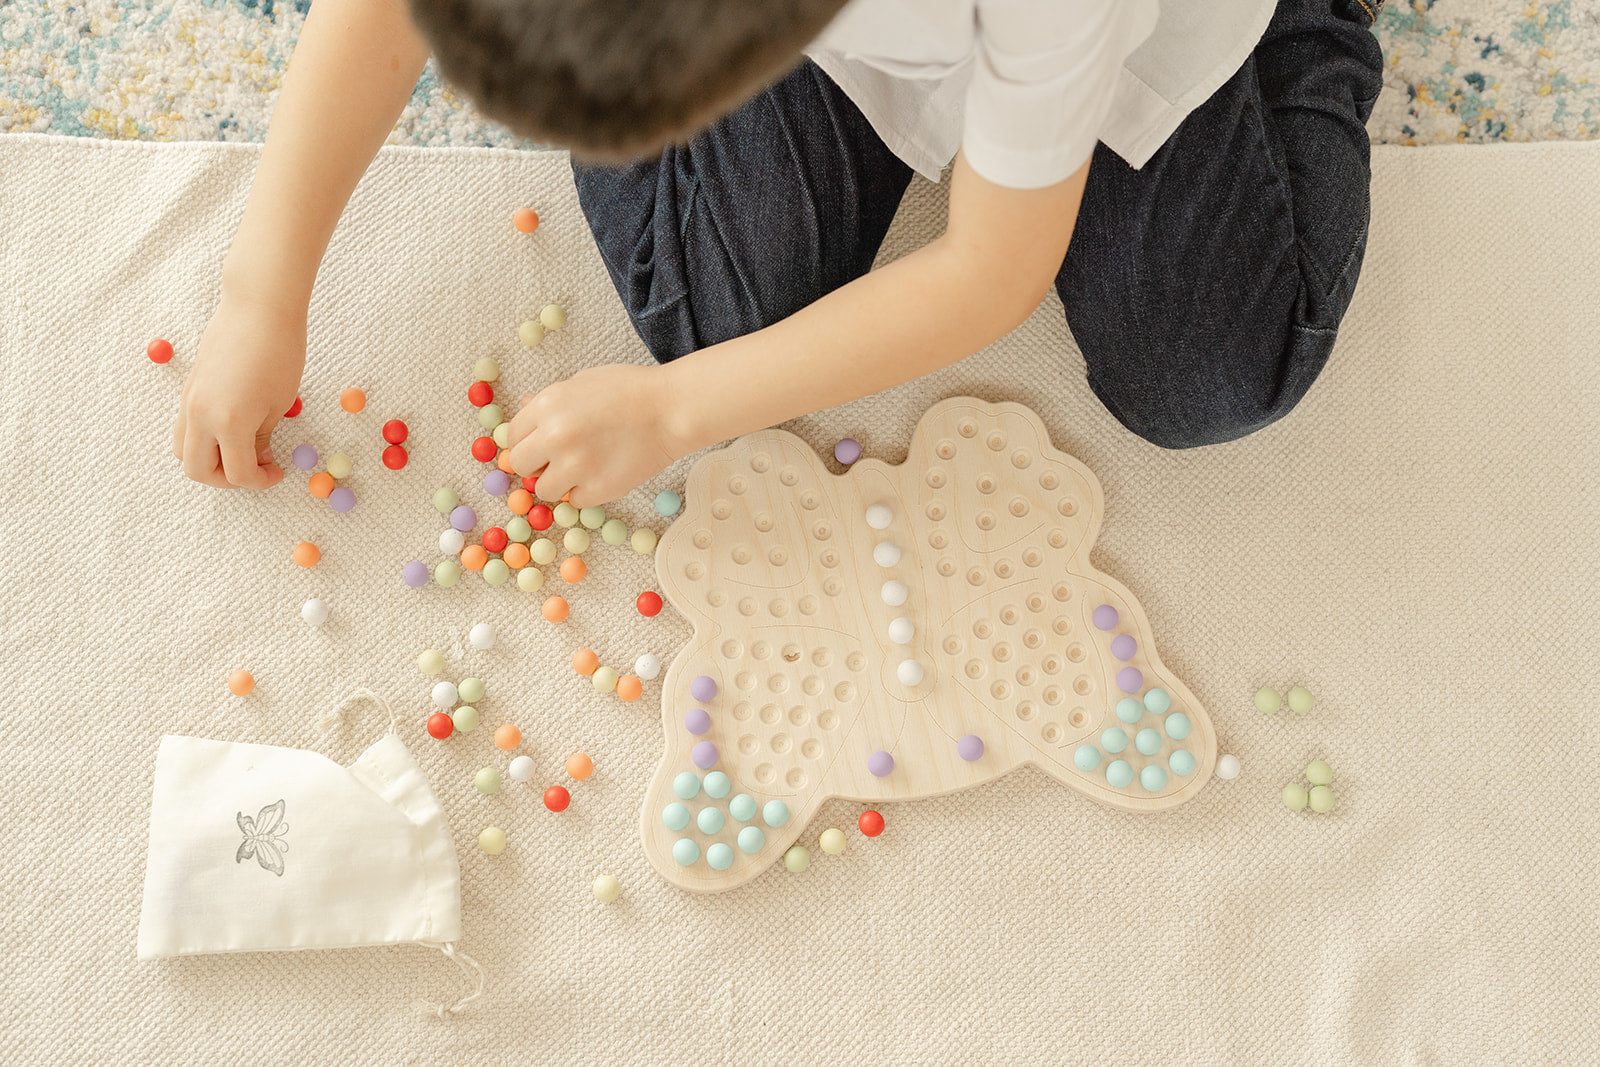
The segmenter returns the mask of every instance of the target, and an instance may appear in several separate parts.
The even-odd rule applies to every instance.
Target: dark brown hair
[[[845,0],[409,0],[415,22],[432,46],[444,78],[467,95],[482,112],[533,140],[559,144],[591,159],[614,161],[649,153],[708,124],[790,69],[808,44],[843,6]]]

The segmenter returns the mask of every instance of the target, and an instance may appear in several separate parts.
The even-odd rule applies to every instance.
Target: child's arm
[[[173,435],[173,450],[189,477],[212,486],[266,488],[283,478],[267,450],[272,428],[293,402],[304,363],[307,310],[319,263],[346,202],[407,101],[429,53],[401,0],[317,0],[306,20],[284,80],[244,215],[223,267],[221,301],[205,331],[185,387]]]
[[[583,506],[619,497],[682,454],[712,443],[894,386],[958,361],[1011,331],[1032,313],[1056,277],[1069,245],[1090,164],[1055,186],[1031,190],[1008,189],[983,180],[958,154],[953,173],[946,233],[923,248],[840,288],[771,327],[694,352],[662,367],[615,365],[588,369],[529,398],[514,420],[512,458],[519,473],[550,464],[538,481],[539,496],[553,500],[572,489],[572,503]]]

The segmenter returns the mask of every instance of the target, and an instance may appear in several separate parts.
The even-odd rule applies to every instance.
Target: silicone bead
[[[308,568],[316,565],[320,560],[320,551],[317,546],[309,542],[300,542],[293,548],[292,557],[297,565],[303,568]]]
[[[630,539],[631,546],[638,554],[648,555],[654,552],[658,539],[654,531],[648,528],[640,528],[633,533]]]
[[[621,546],[628,538],[628,531],[625,523],[618,519],[607,519],[600,528],[600,534],[605,543],[612,546]]]
[[[428,583],[429,571],[426,565],[420,561],[410,561],[402,569],[402,579],[405,585],[411,588],[420,588]]]
[[[465,545],[465,539],[463,533],[451,527],[441,532],[438,543],[440,552],[449,555],[459,555]]]
[[[494,389],[487,381],[477,380],[470,385],[467,392],[469,403],[475,407],[481,408],[492,402],[494,397]]]
[[[453,528],[464,533],[471,530],[476,525],[477,519],[476,512],[471,507],[464,505],[458,505],[450,511],[450,521]]]
[[[1297,783],[1291,783],[1284,786],[1281,793],[1282,804],[1290,810],[1295,811],[1303,810],[1308,804],[1309,797],[1306,789]]]
[[[752,825],[739,830],[736,840],[740,850],[748,854],[758,853],[765,844],[765,834],[760,828]]]
[[[327,472],[335,479],[343,479],[349,476],[353,468],[351,458],[342,453],[335,453],[327,459]]]
[[[397,444],[391,444],[384,449],[381,454],[381,460],[386,468],[393,470],[398,470],[404,468],[408,461],[408,454],[405,448]]]
[[[434,649],[428,649],[419,655],[417,663],[418,670],[425,675],[434,676],[443,672],[446,663],[441,653]]]
[[[1190,734],[1192,725],[1186,714],[1180,712],[1169,715],[1165,721],[1165,728],[1167,735],[1175,740],[1185,740]]]
[[[835,828],[830,828],[823,831],[819,838],[819,845],[824,852],[831,855],[838,855],[844,853],[846,846],[846,838],[842,830]]]
[[[682,505],[682,499],[678,493],[672,490],[663,490],[655,497],[654,506],[659,514],[665,517],[671,517],[677,514]]]
[[[166,364],[173,358],[174,352],[173,347],[169,341],[158,338],[150,342],[147,346],[147,357],[153,362],[159,364]]]
[[[545,332],[544,326],[536,319],[522,321],[517,330],[517,335],[522,344],[528,347],[536,346],[542,342]]]
[[[558,548],[552,540],[540,537],[530,543],[529,548],[532,562],[541,566],[547,565],[554,561],[559,552]]]
[[[867,760],[867,770],[875,777],[882,778],[888,776],[894,770],[894,760],[891,754],[882,750],[877,750],[870,754]]]
[[[599,666],[598,655],[589,649],[583,648],[574,652],[571,661],[574,671],[585,677],[591,676]]]
[[[734,857],[733,849],[725,843],[718,842],[709,846],[706,851],[706,862],[715,870],[720,871],[728,869],[732,864]]]
[[[698,860],[700,852],[698,845],[692,840],[687,838],[682,838],[673,844],[672,854],[675,861],[681,866],[691,866]]]
[[[555,505],[551,512],[555,523],[564,528],[571,528],[577,525],[580,513],[578,509],[574,507],[569,503],[563,501]]]
[[[291,454],[291,460],[299,470],[310,470],[316,466],[319,458],[317,450],[312,446],[305,443],[294,448]]]
[[[492,438],[487,436],[480,436],[474,440],[470,446],[469,451],[473,458],[480,463],[488,463],[496,461],[498,449]]]
[[[525,754],[512,759],[508,767],[508,774],[514,781],[523,782],[530,781],[534,776],[536,769],[533,759]]]
[[[571,798],[570,791],[561,785],[551,785],[544,791],[542,799],[546,808],[553,812],[563,812],[569,807]]]
[[[1171,708],[1171,697],[1165,690],[1158,688],[1153,688],[1144,695],[1144,706],[1151,712],[1158,715],[1164,714]]]
[[[532,567],[526,567],[518,572],[517,584],[520,589],[526,592],[535,592],[542,588],[544,577],[542,572]]]
[[[324,471],[312,475],[308,482],[308,491],[316,498],[325,499],[329,496],[335,487],[334,480],[331,475]]]
[[[428,717],[425,727],[427,733],[434,738],[441,740],[449,738],[455,729],[450,715],[444,712],[437,712]]]
[[[1175,775],[1185,776],[1193,772],[1196,766],[1195,756],[1187,750],[1180,749],[1172,752],[1168,760],[1168,766]]]
[[[666,806],[662,812],[662,821],[668,829],[676,831],[682,830],[689,824],[690,814],[687,807],[678,801]]]
[[[886,529],[892,523],[893,513],[889,506],[880,502],[868,506],[865,512],[865,521],[870,528],[876,530]]]
[[[634,673],[645,681],[651,681],[658,677],[662,666],[660,658],[652,653],[644,653],[637,658],[634,664]]]
[[[1314,786],[1323,786],[1330,785],[1332,780],[1331,766],[1325,760],[1315,760],[1308,765],[1305,772],[1307,780]]]
[[[1126,788],[1133,781],[1133,769],[1126,761],[1118,759],[1107,765],[1106,772],[1107,783],[1116,788]]]
[[[503,409],[497,403],[489,403],[480,408],[478,412],[478,420],[481,427],[487,432],[491,432],[505,421]]]
[[[340,404],[344,411],[351,413],[357,413],[363,410],[366,404],[366,396],[360,388],[350,387],[342,391],[340,397]]]
[[[492,357],[482,357],[476,361],[473,371],[475,380],[489,382],[496,381],[501,371],[498,364]]]
[[[229,690],[233,695],[242,697],[250,694],[254,690],[255,682],[252,674],[245,670],[235,670],[229,674],[227,681]]]
[[[590,535],[587,531],[579,527],[574,527],[566,532],[563,539],[563,547],[573,555],[580,555],[588,550],[590,546]]]
[[[465,703],[474,704],[482,700],[485,694],[485,687],[483,682],[475,677],[467,677],[462,679],[457,688],[459,699]]]
[[[1328,785],[1315,785],[1309,792],[1308,800],[1310,808],[1316,813],[1326,813],[1334,807],[1335,797]]]
[[[698,767],[703,770],[713,767],[717,762],[719,755],[716,745],[709,741],[701,741],[694,745],[691,754],[692,762]]]
[[[480,849],[485,853],[492,856],[502,853],[507,845],[507,835],[502,829],[490,826],[481,832],[478,839]]]
[[[696,824],[700,832],[709,835],[715,834],[721,830],[725,821],[725,817],[722,811],[715,807],[707,807],[700,810],[696,818]]]
[[[1125,693],[1137,693],[1143,685],[1143,674],[1138,668],[1130,667],[1125,667],[1118,672],[1117,677],[1118,686]]]
[[[876,545],[873,550],[874,561],[878,566],[887,568],[895,566],[900,561],[902,553],[899,547],[892,542],[885,541]]]
[[[960,738],[957,743],[957,755],[966,762],[975,762],[983,757],[985,750],[984,741],[976,735],[968,734]]]
[[[1262,688],[1257,691],[1254,698],[1255,708],[1264,713],[1275,713],[1281,706],[1281,698],[1277,692],[1269,688]]]
[[[1113,638],[1110,644],[1111,653],[1117,659],[1125,661],[1130,659],[1135,655],[1137,646],[1134,638],[1129,635],[1122,634]]]
[[[618,679],[617,671],[609,667],[603,666],[595,671],[591,678],[592,685],[597,692],[608,693],[615,690]]]
[[[503,559],[490,559],[482,569],[482,577],[489,585],[496,586],[504,584],[510,578],[510,567]]]
[[[702,675],[695,678],[690,684],[690,694],[692,698],[703,703],[713,700],[718,692],[718,686],[714,679],[707,676]]]
[[[1117,717],[1122,721],[1130,724],[1138,722],[1144,712],[1144,706],[1137,698],[1125,697],[1118,701],[1116,708]]]
[[[748,822],[756,816],[757,806],[755,800],[747,794],[742,793],[733,797],[729,802],[729,814],[736,820],[740,822]]]
[[[1141,785],[1146,791],[1154,793],[1160,791],[1167,783],[1167,772],[1159,766],[1151,764],[1142,769],[1139,776]]]
[[[1077,768],[1084,771],[1092,771],[1098,766],[1101,758],[1099,750],[1092,744],[1085,743],[1078,746],[1074,752],[1074,763]]]
[[[925,673],[923,666],[917,661],[913,659],[905,659],[897,667],[897,677],[901,684],[911,687],[919,685],[923,680]]]
[[[789,810],[786,804],[780,800],[770,800],[762,807],[762,819],[769,827],[776,828],[785,825],[789,818]]]
[[[678,774],[673,781],[673,788],[675,795],[684,800],[692,799],[699,793],[701,783],[699,777],[687,770]]]
[[[642,694],[642,683],[637,677],[630,675],[618,677],[616,688],[616,695],[624,701],[629,702],[637,700]]]
[[[792,873],[800,873],[808,868],[810,861],[810,852],[799,844],[791,847],[785,852],[783,860],[786,870]]]
[[[431,692],[431,699],[436,706],[447,710],[457,704],[458,691],[455,684],[447,680],[442,680],[434,685]]]
[[[554,623],[560,623],[568,617],[570,609],[567,601],[559,596],[552,596],[547,599],[542,606],[542,614],[547,621]]]
[[[892,620],[886,629],[890,640],[899,645],[909,644],[913,638],[915,633],[914,626],[910,619],[904,616],[900,616]]]
[[[434,569],[434,581],[442,587],[453,587],[458,583],[460,576],[460,568],[458,564],[447,560],[436,565]]]
[[[685,727],[690,733],[697,736],[706,733],[709,729],[711,724],[710,715],[703,709],[695,708],[687,712],[684,719]]]
[[[579,521],[583,527],[589,530],[596,530],[602,527],[606,521],[604,509],[598,506],[593,506],[580,509],[579,516]]]
[[[1115,608],[1109,605],[1102,605],[1095,608],[1091,616],[1093,624],[1102,631],[1108,631],[1117,627],[1119,616]]]
[[[311,598],[304,603],[301,614],[304,621],[309,625],[315,627],[320,626],[328,620],[330,609],[326,601],[316,598]]]
[[[341,486],[332,490],[328,497],[329,504],[335,512],[342,514],[348,513],[355,507],[356,499],[353,490],[346,486]]]
[[[539,224],[539,217],[533,209],[527,208],[517,209],[513,216],[513,226],[519,233],[528,234],[534,233]]]
[[[648,590],[639,594],[636,600],[636,609],[643,617],[655,617],[662,610],[663,602],[659,594]]]
[[[1142,755],[1153,755],[1159,750],[1163,742],[1161,736],[1156,730],[1147,728],[1139,731],[1134,740],[1135,747]]]
[[[1112,727],[1104,731],[1101,736],[1100,743],[1102,748],[1111,753],[1120,753],[1125,749],[1128,743],[1127,733],[1119,727]]]
[[[602,875],[597,877],[592,884],[592,893],[595,899],[603,903],[612,903],[619,898],[621,890],[620,882],[612,875]]]
[[[455,725],[456,730],[462,732],[470,732],[476,729],[480,721],[480,716],[475,707],[468,705],[463,705],[456,708],[450,713]]]
[[[880,593],[882,601],[890,606],[901,606],[907,601],[908,591],[906,584],[897,580],[890,580],[882,585]]]
[[[857,461],[861,454],[861,446],[854,438],[844,438],[836,443],[834,453],[836,460],[847,467]]]
[[[540,323],[550,330],[558,330],[564,327],[566,320],[565,310],[556,304],[550,304],[542,308],[539,314]]]
[[[482,794],[493,794],[501,788],[501,774],[493,768],[482,768],[475,774],[474,785]]]
[[[1226,780],[1231,780],[1238,777],[1242,769],[1240,762],[1236,756],[1231,754],[1224,754],[1219,756],[1215,766],[1215,773],[1217,777]]]
[[[1296,713],[1303,714],[1308,713],[1313,705],[1313,697],[1309,690],[1298,686],[1289,690],[1287,694],[1287,702],[1291,710]]]
[[[508,494],[510,483],[510,477],[504,471],[494,470],[485,475],[482,483],[484,491],[491,496],[501,496]]]
[[[521,741],[521,732],[514,724],[505,724],[496,729],[494,736],[494,744],[503,751],[510,751],[518,747]]]
[[[706,794],[714,799],[721,799],[727,796],[731,790],[731,781],[727,775],[719,771],[712,771],[706,775],[703,781],[703,788]]]
[[[528,522],[524,517],[516,515],[505,524],[505,532],[510,542],[525,543],[531,540],[533,532]]]
[[[433,493],[432,502],[435,509],[447,517],[460,502],[456,493],[451,488],[440,488]]]

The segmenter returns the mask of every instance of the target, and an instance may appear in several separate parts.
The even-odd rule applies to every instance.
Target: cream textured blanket
[[[567,663],[580,645],[614,665],[677,649],[687,629],[673,611],[643,620],[630,602],[653,582],[647,559],[597,543],[570,621],[552,628],[514,586],[405,589],[402,563],[439,558],[431,491],[445,483],[487,507],[465,447],[476,426],[464,395],[476,357],[499,356],[511,396],[594,361],[644,360],[590,242],[560,155],[387,149],[359,190],[327,257],[313,313],[304,415],[277,430],[279,458],[302,441],[355,457],[356,511],[341,517],[305,492],[303,474],[267,494],[219,493],[185,482],[168,452],[171,418],[258,155],[245,146],[123,144],[0,136],[0,464],[4,635],[0,688],[7,701],[0,1062],[944,1062],[1309,1063],[1593,1062],[1600,1057],[1600,834],[1593,799],[1600,766],[1600,365],[1600,144],[1375,149],[1373,238],[1361,284],[1329,368],[1290,418],[1236,444],[1172,454],[1131,437],[1095,401],[1054,297],[1022,328],[981,355],[919,382],[791,425],[819,448],[852,434],[870,454],[898,462],[917,419],[933,400],[959,394],[1025,402],[1105,483],[1108,510],[1094,559],[1145,605],[1162,659],[1195,691],[1245,772],[1163,816],[1113,812],[1028,770],[959,796],[888,807],[883,837],[854,833],[859,805],[831,802],[801,840],[832,824],[851,828],[849,851],[716,897],[690,896],[653,875],[637,841],[638,804],[663,738],[654,708],[596,696]],[[386,728],[381,710],[352,706],[347,724],[323,736],[318,718],[361,684],[388,694],[450,817],[463,869],[466,951],[489,972],[487,994],[449,1022],[413,1013],[411,1000],[461,995],[461,972],[418,946],[136,962],[135,941],[155,749],[163,732],[314,748],[346,762]],[[485,722],[517,721],[545,785],[577,749],[598,767],[558,816],[526,785],[484,798],[471,785],[476,767],[505,764],[484,730],[439,744],[422,734],[427,683],[413,664],[428,646],[487,683]],[[1277,793],[1316,757],[1331,762],[1339,806],[1325,816],[1284,811]],[[940,229],[940,192],[919,183],[885,252],[897,255]],[[1298,684],[1317,695],[1311,714],[1264,716],[1250,706],[1255,688]],[[569,327],[525,351],[513,326],[549,300],[568,308]],[[380,423],[392,416],[411,424],[412,464],[397,474],[380,467]],[[649,497],[683,478],[681,464],[613,510],[660,528]],[[485,619],[500,629],[493,652],[468,650],[465,629]],[[492,822],[510,833],[507,852],[486,858],[473,841]],[[332,620],[312,630],[298,616],[307,596],[329,600]],[[599,872],[620,878],[622,899],[603,906],[588,891]],[[237,666],[259,679],[249,699],[230,697],[223,680]],[[320,544],[323,563],[305,572],[289,561],[299,539]],[[348,384],[367,390],[367,411],[348,416],[335,399]],[[545,219],[531,239],[508,222],[527,203]],[[180,353],[164,368],[143,355],[157,335]]]

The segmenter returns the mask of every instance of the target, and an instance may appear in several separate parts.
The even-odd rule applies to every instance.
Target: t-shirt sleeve
[[[1014,188],[1040,188],[1064,180],[1089,160],[1111,105],[1126,59],[1154,30],[1158,11],[1157,0],[977,0],[978,35],[974,66],[966,97],[962,147],[971,168],[993,183]]]

